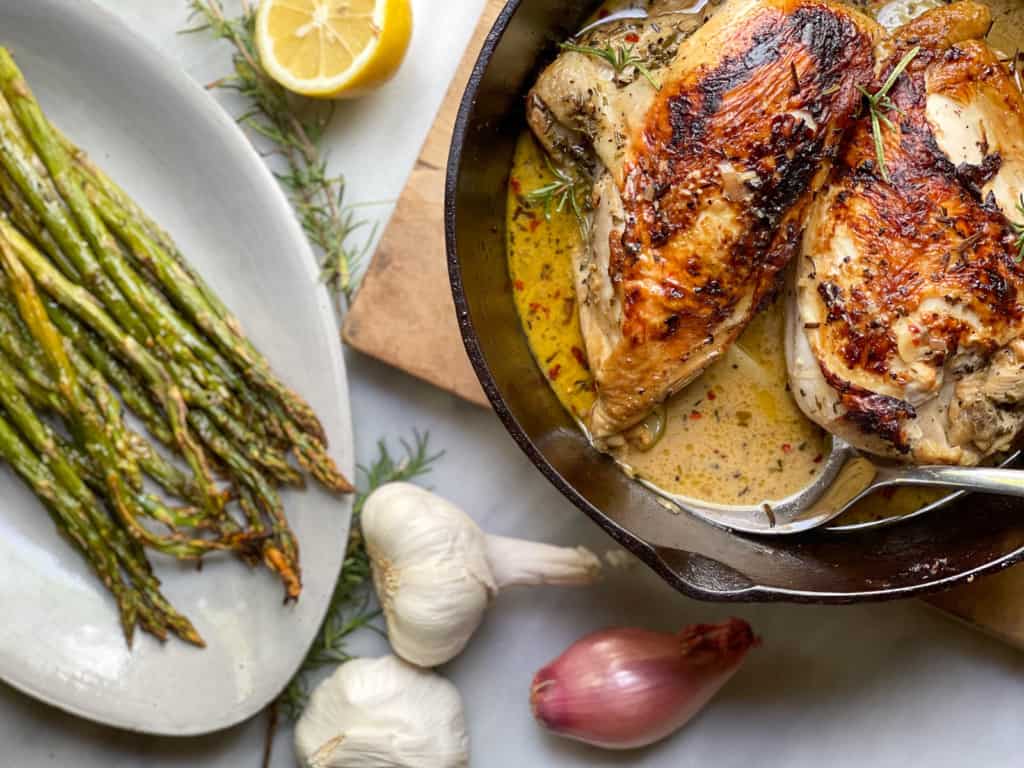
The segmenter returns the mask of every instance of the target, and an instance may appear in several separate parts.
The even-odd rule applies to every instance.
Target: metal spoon
[[[584,27],[573,36],[578,37],[596,28],[612,23],[623,20],[640,20],[648,18],[648,14],[645,8],[632,7],[619,10],[595,21]]]
[[[840,438],[832,436],[830,451],[822,469],[808,486],[784,499],[743,506],[713,504],[669,493],[640,478],[640,482],[663,498],[666,502],[719,526],[746,533],[774,535],[795,534],[823,526],[841,515],[862,499],[879,489],[901,485],[952,488],[961,491],[904,516],[866,523],[837,527],[841,531],[861,530],[889,524],[934,510],[949,503],[965,491],[978,491],[1002,495],[1024,497],[1024,470],[1000,468],[941,466],[917,466],[893,464],[866,457]],[[1004,467],[1018,457],[1018,451],[1003,462]]]
[[[650,14],[644,7],[634,6],[620,9],[592,22],[581,29],[573,37],[578,38],[588,32],[605,25],[626,20],[643,20],[649,18]],[[673,14],[694,14],[701,13],[711,0],[695,0],[691,6],[662,13],[660,17],[666,17]]]

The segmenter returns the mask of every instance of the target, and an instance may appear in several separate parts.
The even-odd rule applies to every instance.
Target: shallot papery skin
[[[670,735],[694,716],[738,669],[750,648],[760,643],[747,622],[734,618],[717,625],[700,624],[687,627],[676,635],[633,628],[610,628],[583,637],[536,674],[531,691],[531,707],[538,722],[553,733],[609,749],[628,749],[649,745]]]

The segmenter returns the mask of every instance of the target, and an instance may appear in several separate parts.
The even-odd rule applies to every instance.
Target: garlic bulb
[[[392,655],[376,659],[356,659],[342,665],[314,691],[306,708],[296,726],[295,745],[300,764],[306,768],[465,768],[470,760],[461,697],[453,684],[433,672],[415,667]]]
[[[376,490],[367,500],[362,512],[362,529],[372,567],[375,586],[387,621],[390,643],[397,654],[415,664],[429,668],[447,662],[461,651],[477,628],[492,597],[504,586],[547,584],[590,584],[598,577],[602,565],[594,554],[583,548],[565,548],[484,534],[472,519],[453,504],[417,486],[406,483],[390,483]]]

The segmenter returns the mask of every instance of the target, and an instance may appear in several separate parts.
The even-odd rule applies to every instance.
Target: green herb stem
[[[237,121],[273,145],[275,154],[283,158],[286,169],[276,176],[289,195],[305,233],[320,253],[322,278],[347,304],[354,296],[359,272],[375,234],[375,228],[366,233],[368,222],[356,216],[353,208],[344,203],[345,183],[343,177],[330,175],[320,143],[334,116],[334,103],[304,98],[290,93],[267,74],[260,63],[255,40],[255,10],[248,0],[243,0],[241,16],[233,19],[226,17],[221,0],[189,0],[192,16],[198,23],[186,33],[205,31],[233,46],[233,73],[218,80],[209,86],[234,90],[250,101],[251,107]],[[353,238],[362,231],[367,236],[361,245],[352,244]]]
[[[443,453],[431,453],[428,434],[414,432],[412,441],[400,440],[404,455],[397,461],[391,454],[385,441],[378,442],[378,455],[369,466],[358,468],[363,478],[353,506],[352,532],[348,544],[344,563],[323,623],[300,669],[277,701],[290,721],[297,719],[307,703],[309,691],[308,673],[327,665],[341,663],[352,658],[347,649],[347,642],[352,633],[364,627],[373,627],[372,621],[380,614],[372,599],[370,563],[360,531],[359,518],[367,497],[377,488],[387,483],[414,480],[428,473]]]
[[[612,67],[616,75],[623,75],[626,69],[633,67],[656,91],[660,91],[661,87],[644,63],[644,59],[635,54],[635,44],[625,46],[621,45],[617,46],[606,45],[598,47],[567,42],[561,44],[562,50],[569,51],[591,56],[602,60]]]
[[[554,212],[562,213],[568,208],[576,218],[582,239],[586,242],[589,235],[589,223],[584,211],[585,204],[580,200],[582,183],[581,179],[562,169],[556,167],[547,156],[545,160],[550,173],[555,177],[552,181],[527,193],[525,197],[528,203],[543,205],[545,219],[550,221]]]
[[[1024,193],[1022,193],[1019,198],[1016,205],[1016,209],[1021,218],[1020,221],[1010,223],[1011,230],[1016,237],[1013,247],[1018,251],[1014,262],[1021,263],[1024,259]]]
[[[862,86],[858,86],[868,105],[877,162],[881,176],[887,182],[891,181],[886,162],[885,155],[884,137],[882,132],[883,126],[894,132],[895,127],[889,118],[888,113],[893,111],[900,112],[899,108],[893,103],[889,96],[891,90],[913,60],[921,51],[920,46],[916,46],[905,54],[893,69],[879,90],[873,94]]]

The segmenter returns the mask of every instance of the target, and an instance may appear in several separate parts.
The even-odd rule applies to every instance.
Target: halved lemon
[[[359,96],[381,85],[396,73],[406,53],[412,30],[412,14],[409,0],[263,0],[258,12],[256,24],[256,41],[263,66],[272,77],[293,92],[319,98],[345,98]]]

